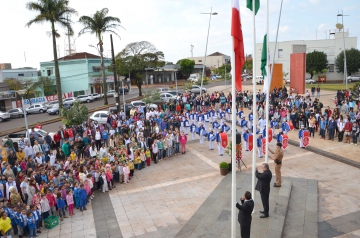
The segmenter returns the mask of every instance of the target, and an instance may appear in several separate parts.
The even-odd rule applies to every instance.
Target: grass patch
[[[346,89],[346,84],[339,84],[321,83],[315,83],[313,84],[306,84],[306,89],[311,89],[314,84],[315,88],[317,88],[319,84],[322,90],[327,90],[334,91]],[[352,88],[355,83],[348,83],[348,88]]]

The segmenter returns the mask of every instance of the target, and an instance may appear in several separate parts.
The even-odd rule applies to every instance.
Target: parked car
[[[199,80],[200,76],[200,74],[196,73],[195,74],[191,74],[189,78],[186,80],[196,82]]]
[[[95,99],[93,100],[97,100],[102,97],[101,96],[101,95],[97,93],[93,93],[95,94],[89,94]]]
[[[125,112],[128,117],[130,115],[130,111],[132,107],[133,109],[133,105],[129,103],[126,103],[125,106],[125,110],[124,110],[124,106],[123,103],[120,107],[120,111],[121,110],[126,111]],[[117,107],[109,107],[109,114],[112,110],[116,115],[118,112]]]
[[[47,111],[47,108],[42,104],[35,104],[31,105],[28,109],[27,107],[26,112],[27,114],[34,113],[43,113]]]
[[[29,138],[29,134],[31,131],[31,129],[29,129],[27,133],[26,131],[19,133],[15,133],[9,134],[3,137],[2,140],[3,144],[7,139],[7,137],[8,135],[13,142],[15,146],[20,140],[22,136],[23,138],[24,136],[25,140],[29,141],[28,138]],[[36,128],[33,130],[37,132],[39,136],[38,140],[37,140],[39,144],[43,144],[44,139],[46,135],[48,132],[47,132],[44,130]],[[53,140],[53,137],[55,133],[49,131],[49,135]]]
[[[50,108],[54,106],[54,105],[59,103],[58,102],[57,100],[55,101],[44,103],[43,104],[44,106],[49,109]]]
[[[94,99],[91,95],[80,95],[78,96],[77,96],[76,100],[82,103],[86,103],[85,102],[89,103],[95,100]]]
[[[51,108],[47,110],[47,113],[50,115],[58,115],[59,113],[59,104],[56,104],[51,107]],[[65,105],[70,105],[68,104],[62,104]]]
[[[356,75],[352,75],[347,77],[349,83],[350,82],[360,81],[360,74]]]
[[[139,100],[140,101],[133,101],[129,103],[133,105],[133,107],[137,107],[141,105],[142,106],[146,106],[146,104],[144,102]],[[151,103],[147,105],[148,107],[156,109],[158,108],[158,105],[156,104]]]
[[[220,75],[215,74],[211,76],[213,80],[220,79],[223,77]]]
[[[63,100],[63,104],[67,103],[68,104],[73,105],[73,104],[76,100],[76,98],[72,97],[68,97],[70,98],[67,98]]]
[[[96,121],[100,124],[106,124],[107,122],[107,118],[110,113],[109,111],[97,111],[93,113],[90,117],[91,120]]]
[[[157,88],[157,90],[161,93],[169,91],[169,89],[167,88]]]
[[[203,87],[201,89],[201,86],[195,85],[194,86],[193,84],[192,89],[188,90],[192,93],[196,93],[194,94],[199,93],[200,93],[201,90],[203,92],[201,93],[206,93],[207,89]]]
[[[113,97],[115,92],[115,90],[109,90],[107,93],[107,97]]]
[[[160,96],[160,100],[162,100],[166,102],[169,102],[171,100],[175,100],[176,98],[177,97],[169,93],[161,93]]]
[[[308,78],[305,79],[305,80],[306,85],[307,84],[312,84],[316,82],[312,79]]]
[[[121,96],[124,92],[125,96],[129,91],[128,88],[119,88],[119,93]]]
[[[8,112],[4,112],[0,111],[0,122],[2,122],[7,120],[11,117],[10,116]]]
[[[166,93],[173,94],[171,95],[176,96],[180,93],[179,92],[173,91],[167,91]]]
[[[19,108],[14,108],[16,109],[10,109],[8,112],[8,113],[10,116],[10,118],[13,118],[24,117],[24,113],[23,109]]]

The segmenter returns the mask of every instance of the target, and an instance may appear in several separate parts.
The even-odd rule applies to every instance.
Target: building
[[[12,67],[11,68],[11,63],[0,63],[0,70],[7,69],[11,69]]]
[[[80,52],[78,53],[72,54],[58,59],[61,82],[62,91],[63,93],[74,92],[74,96],[83,94],[96,93],[102,93],[102,79],[101,60],[100,56],[99,56],[84,52]],[[40,65],[41,76],[46,76],[55,79],[55,74],[54,63],[52,60],[47,62],[41,62]],[[108,71],[107,69],[110,64],[110,59],[104,58],[105,72],[106,79],[107,83],[107,90],[111,90],[114,89],[114,82],[113,73]]]
[[[228,56],[218,52],[214,52],[216,53],[211,54],[206,57],[206,67],[212,69],[220,67],[224,64],[226,63],[230,63],[230,56]],[[199,56],[201,57],[188,57],[187,59],[193,60],[195,61],[195,65],[203,65],[204,63],[204,56]]]
[[[11,91],[10,92],[8,83],[0,82],[0,111],[7,111],[11,109],[12,109],[12,99],[16,99],[16,95],[14,91]]]
[[[337,70],[335,66],[335,58],[342,52],[344,48],[343,39],[343,32],[333,30],[330,34],[331,39],[311,40],[296,40],[290,41],[278,42],[277,49],[275,56],[275,63],[281,63],[283,66],[283,72],[289,74],[286,78],[290,78],[290,58],[290,54],[295,53],[309,53],[314,51],[314,50],[323,52],[327,54],[328,64],[328,70],[326,75],[327,81],[343,80],[344,76],[343,73],[337,73]],[[256,76],[261,76],[261,59],[262,43],[257,43],[256,46]],[[345,37],[345,41],[346,49],[357,48],[357,37],[349,37],[349,31],[344,32]],[[274,55],[275,42],[269,42],[270,60],[271,64]],[[318,78],[315,74],[313,78],[316,82]],[[310,77],[310,74],[307,74],[307,77]]]
[[[38,70],[35,68],[21,68],[17,69],[0,69],[0,83],[5,81],[4,80],[4,79],[11,78],[15,78],[19,80],[22,80],[26,78],[35,79],[37,79],[38,74]]]

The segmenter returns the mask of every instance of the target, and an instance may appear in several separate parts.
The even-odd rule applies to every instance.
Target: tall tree
[[[142,77],[144,72],[146,68],[152,68],[155,70],[165,65],[164,57],[164,53],[156,49],[154,45],[149,42],[146,41],[134,42],[127,45],[121,52],[117,54],[116,58],[117,72],[120,75],[127,75],[130,73],[131,77],[135,79],[137,86],[139,90],[139,96],[143,96],[142,95],[141,87],[143,82]]]
[[[349,76],[353,73],[357,73],[359,71],[360,67],[360,51],[357,49],[352,48],[347,50],[346,51],[346,63],[348,76]],[[337,72],[344,72],[344,51],[342,51],[335,59],[335,67],[337,68]]]
[[[328,64],[327,55],[323,52],[318,51],[314,50],[315,51],[306,54],[306,72],[310,74],[311,78],[313,77],[314,73],[319,73],[328,68]]]
[[[108,104],[107,95],[107,91],[105,73],[104,61],[103,52],[104,51],[103,46],[103,41],[102,34],[107,32],[112,33],[120,37],[115,30],[118,30],[118,28],[124,28],[119,24],[121,23],[120,19],[116,17],[108,16],[107,15],[109,11],[108,8],[103,8],[102,10],[98,11],[93,15],[89,16],[80,16],[79,22],[85,27],[78,34],[81,35],[86,33],[95,34],[98,40],[98,44],[100,47],[101,64],[102,72],[103,84],[104,104],[106,105]]]
[[[193,60],[185,59],[181,59],[183,60],[179,60],[178,62],[180,65],[180,69],[182,72],[184,74],[188,76],[193,72],[195,64],[195,61]]]
[[[73,33],[73,31],[69,17],[72,14],[77,14],[77,11],[74,9],[69,7],[69,0],[39,0],[36,2],[29,2],[25,5],[28,10],[37,12],[39,14],[35,18],[29,21],[25,26],[30,27],[33,23],[42,24],[48,21],[51,25],[51,33],[53,46],[53,50],[55,73],[56,85],[59,104],[60,107],[62,107],[62,95],[61,82],[58,61],[56,39],[57,33],[55,28],[55,24],[59,24],[61,26],[67,28],[68,32]]]
[[[40,76],[38,80],[35,84],[35,85],[43,90],[45,96],[48,96],[53,94],[54,92],[54,80],[48,77],[46,77]]]

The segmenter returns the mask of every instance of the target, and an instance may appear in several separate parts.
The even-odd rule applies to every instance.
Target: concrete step
[[[305,237],[309,238],[314,237],[318,237],[318,182],[315,180],[310,180],[298,178],[290,178],[293,184],[290,201],[289,202],[289,208],[286,217],[285,225],[284,230],[283,237],[290,238],[300,238]]]
[[[176,237],[231,237],[231,174],[229,173],[209,196],[206,200],[177,234]],[[261,214],[257,211],[262,210],[262,205],[259,192],[256,192],[255,197],[255,212],[253,216],[251,232],[251,237],[257,237],[261,238],[268,237],[272,237],[277,238],[282,236],[292,186],[292,181],[287,178],[283,178],[282,187],[280,188],[271,188],[270,197],[270,209],[269,213],[270,217],[266,219],[260,219]],[[239,200],[243,195],[246,190],[251,191],[251,173],[245,173],[237,172],[237,199]],[[237,237],[240,237],[240,227],[237,222]],[[274,177],[272,184],[275,182],[275,175]]]

